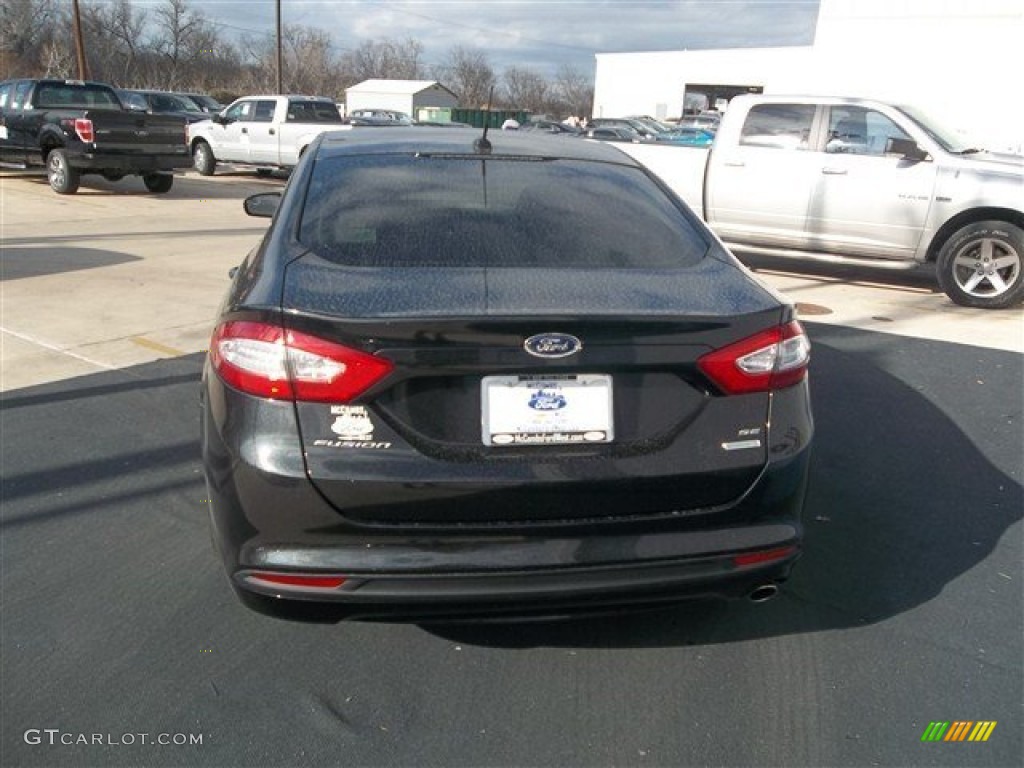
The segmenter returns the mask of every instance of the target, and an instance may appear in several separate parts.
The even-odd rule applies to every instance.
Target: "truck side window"
[[[10,83],[6,83],[0,86],[0,109],[7,107],[9,101],[15,84]]]
[[[229,121],[251,120],[254,102],[246,101],[233,105],[227,112],[225,116]]]
[[[740,145],[785,149],[807,150],[811,127],[816,107],[809,104],[762,104],[753,106],[747,116],[740,138]]]
[[[272,100],[261,100],[256,103],[254,116],[251,119],[255,122],[272,122],[276,106],[276,102]]]
[[[12,109],[20,109],[24,107],[30,90],[32,86],[31,82],[24,81],[17,84],[15,90],[11,105],[10,105]]]
[[[828,141],[825,149],[827,153],[836,153],[880,156],[884,154],[888,138],[909,139],[909,136],[886,116],[880,112],[862,107],[850,106],[837,106],[830,109]]]

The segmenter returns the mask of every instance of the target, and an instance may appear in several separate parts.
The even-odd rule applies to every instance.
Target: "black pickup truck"
[[[184,119],[176,117],[131,112],[124,107],[111,87],[101,83],[45,79],[19,79],[0,82],[0,165],[11,167],[46,166],[50,187],[59,194],[76,193],[82,174],[99,174],[112,182],[130,174],[141,175],[148,190],[157,193],[169,192],[174,182],[170,170],[191,167]]]

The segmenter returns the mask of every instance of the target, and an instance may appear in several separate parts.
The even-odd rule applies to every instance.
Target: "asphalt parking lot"
[[[925,276],[756,264],[759,274],[799,302],[813,343],[812,387],[817,425],[804,559],[777,599],[767,603],[696,604],[649,613],[561,623],[452,627],[376,624],[303,625],[265,618],[244,610],[231,593],[210,544],[198,449],[198,378],[212,318],[227,284],[227,273],[258,240],[266,224],[241,213],[241,197],[284,182],[225,172],[211,179],[182,175],[169,195],[149,195],[139,180],[86,181],[77,196],[58,198],[38,175],[0,174],[2,208],[0,460],[3,482],[0,534],[1,765],[776,766],[1018,766],[1024,753],[1024,615],[1024,488],[1024,313],[955,308]],[[996,721],[986,743],[921,742],[932,721]]]

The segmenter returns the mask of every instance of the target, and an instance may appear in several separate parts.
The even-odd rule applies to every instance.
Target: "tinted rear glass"
[[[112,90],[104,87],[66,83],[47,83],[39,86],[35,102],[37,107],[44,108],[84,108],[121,109],[121,105]]]
[[[330,102],[289,102],[286,118],[286,122],[323,123],[343,123],[342,118],[335,104]]]
[[[672,269],[696,264],[710,246],[697,226],[639,169],[589,161],[393,155],[368,155],[319,159],[315,167],[300,228],[300,241],[321,257],[344,265],[394,267],[533,267],[603,269]]]

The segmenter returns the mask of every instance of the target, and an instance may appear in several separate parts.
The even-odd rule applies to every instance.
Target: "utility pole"
[[[283,92],[282,43],[282,27],[281,0],[276,0],[276,53],[277,75],[277,94],[282,96]]]
[[[73,0],[73,20],[74,36],[79,79],[84,81],[88,79],[88,72],[82,30],[80,13],[78,0]]]

